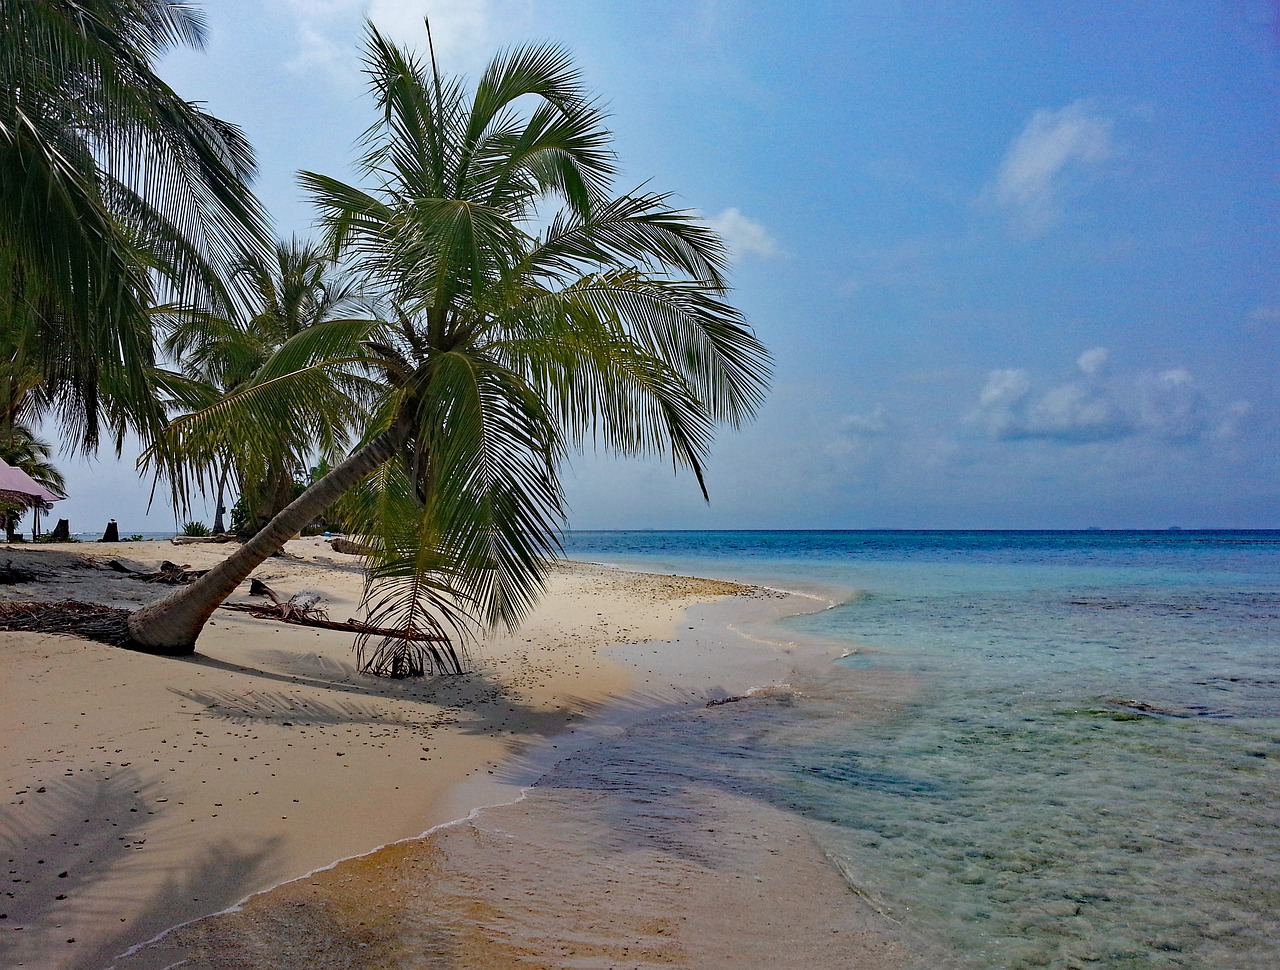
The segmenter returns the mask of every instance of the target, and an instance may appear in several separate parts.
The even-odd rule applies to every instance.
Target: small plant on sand
[[[211,531],[207,525],[200,521],[189,521],[182,526],[182,535],[186,536],[201,537],[206,537],[211,535]]]

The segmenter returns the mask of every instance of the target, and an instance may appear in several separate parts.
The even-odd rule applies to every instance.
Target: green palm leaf
[[[725,251],[716,234],[658,194],[608,195],[614,165],[609,133],[564,49],[546,44],[503,52],[486,69],[468,103],[464,89],[370,28],[365,62],[381,115],[368,132],[361,166],[372,186],[362,189],[310,172],[301,178],[321,212],[328,243],[359,265],[368,288],[396,302],[401,321],[374,350],[401,397],[400,409],[413,427],[399,454],[403,477],[379,473],[364,489],[411,489],[395,501],[395,522],[365,506],[365,528],[379,536],[369,599],[381,620],[419,615],[419,601],[446,589],[448,602],[488,623],[519,623],[541,590],[547,563],[557,554],[564,513],[558,470],[566,446],[596,441],[624,455],[669,454],[677,466],[691,469],[706,494],[703,473],[717,423],[740,424],[759,407],[768,378],[769,356],[723,297]],[[565,205],[540,240],[525,231],[548,198]]]
[[[252,153],[240,131],[184,101],[157,77],[151,65],[172,45],[202,45],[205,22],[190,4],[163,0],[0,0],[0,311],[6,319],[6,350],[42,375],[50,404],[63,421],[67,437],[95,449],[103,420],[117,437],[127,426],[148,438],[163,424],[150,373],[156,363],[148,310],[159,298],[225,311],[238,297],[227,285],[235,260],[264,246],[265,216],[246,186],[253,173]]]
[[[213,406],[174,424],[185,451],[208,455],[264,446],[254,420],[292,435],[310,427],[307,416],[287,412],[328,407],[326,380],[366,381],[364,433],[355,451],[268,527],[283,535],[344,489],[341,512],[370,548],[365,604],[371,624],[404,634],[361,641],[361,664],[390,675],[456,669],[459,657],[441,646],[484,626],[519,624],[541,593],[566,520],[559,470],[569,448],[595,443],[626,456],[668,455],[676,467],[691,470],[706,495],[704,471],[718,426],[740,426],[759,409],[768,381],[770,356],[726,297],[725,249],[715,233],[653,192],[612,195],[613,153],[603,117],[563,49],[548,44],[516,48],[495,57],[472,92],[369,27],[364,61],[379,114],[365,135],[358,186],[306,171],[299,178],[318,208],[327,251],[352,265],[367,296],[379,303],[384,323],[363,329],[354,321],[337,321],[290,338],[247,382]],[[211,607],[194,588],[130,624],[138,638],[165,648],[195,634]],[[219,596],[267,553],[252,543],[203,584]]]

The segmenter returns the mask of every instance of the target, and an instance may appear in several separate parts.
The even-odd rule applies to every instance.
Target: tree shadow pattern
[[[128,946],[139,943],[172,926],[231,905],[241,899],[269,867],[276,850],[275,840],[259,839],[248,845],[223,841],[209,845],[194,865],[166,876],[161,887],[142,900],[123,896],[110,875],[129,869],[145,874],[155,866],[146,860],[147,832],[155,810],[154,788],[134,770],[118,768],[105,777],[87,772],[21,791],[14,803],[0,808],[0,840],[8,874],[0,904],[0,966],[60,967],[69,970],[98,970]],[[92,926],[93,938],[76,940],[67,926]]]

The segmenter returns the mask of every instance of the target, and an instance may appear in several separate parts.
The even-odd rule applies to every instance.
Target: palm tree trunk
[[[317,517],[321,512],[397,453],[409,434],[409,424],[402,421],[347,458],[274,517],[268,525],[225,560],[189,585],[131,614],[127,623],[134,647],[145,652],[169,656],[182,656],[194,653],[196,641],[205,623],[216,609],[255,568],[283,547],[284,543]]]
[[[219,478],[217,492],[214,522],[212,531],[214,535],[221,535],[225,530],[223,512],[226,480],[230,471],[229,461],[224,467]]]

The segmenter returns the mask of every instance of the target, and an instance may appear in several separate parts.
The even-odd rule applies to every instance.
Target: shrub
[[[182,535],[187,536],[196,536],[201,537],[210,536],[211,532],[209,528],[205,523],[198,521],[192,521],[184,524],[182,530]]]

